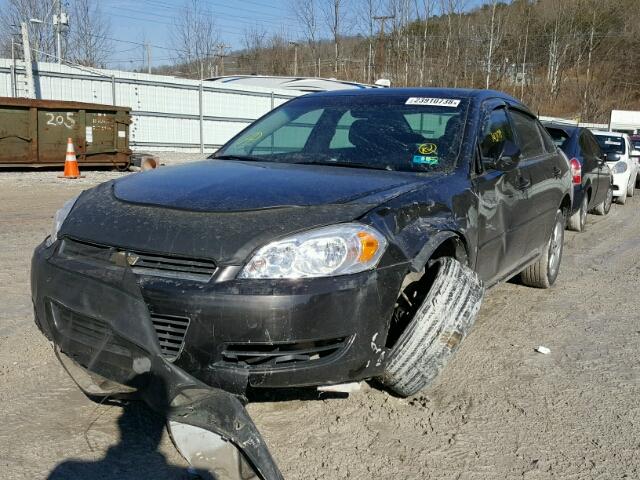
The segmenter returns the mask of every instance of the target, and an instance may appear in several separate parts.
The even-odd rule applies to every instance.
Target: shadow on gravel
[[[190,479],[215,480],[211,473],[191,472],[185,468],[168,464],[167,459],[158,449],[166,424],[166,416],[152,411],[141,402],[133,401],[119,404],[124,408],[118,422],[120,437],[119,443],[109,448],[104,458],[96,461],[67,460],[59,464],[49,475],[48,480],[135,480],[145,480],[158,479],[177,480]]]

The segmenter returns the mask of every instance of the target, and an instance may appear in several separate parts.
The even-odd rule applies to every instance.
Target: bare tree
[[[486,84],[485,88],[489,89],[491,77],[492,69],[493,52],[496,44],[498,28],[496,20],[496,16],[497,0],[492,0],[491,13],[491,17],[489,35],[489,40],[487,52],[486,57]]]
[[[322,11],[324,16],[325,22],[331,33],[334,46],[334,73],[337,74],[340,60],[340,36],[342,31],[343,25],[344,12],[342,8],[342,0],[324,0]]]
[[[104,67],[112,49],[112,42],[108,39],[111,29],[109,21],[103,14],[99,3],[95,0],[73,0],[73,13],[70,17],[70,26],[67,56],[73,61],[82,65],[94,67]]]
[[[19,31],[21,22],[26,22],[29,32],[30,42],[34,51],[33,55],[33,59],[37,61],[47,59],[47,55],[55,55],[55,34],[53,28],[53,16],[55,12],[55,0],[5,0],[0,19],[0,34],[3,38],[3,43],[10,42],[10,36],[13,32]],[[38,23],[30,22],[31,19],[39,21]]]
[[[257,25],[253,25],[244,30],[243,42],[245,49],[245,56],[252,70],[251,74],[257,74],[261,69],[260,60],[262,51],[266,45],[267,31],[261,26]]]
[[[202,0],[189,0],[175,24],[172,34],[172,40],[177,62],[190,64],[198,63],[200,69],[210,69],[214,56],[219,49],[217,32],[215,26],[215,21],[210,11],[206,9]]]
[[[317,58],[317,45],[319,38],[319,30],[318,11],[317,0],[292,0],[291,7],[295,16],[300,23],[305,36],[305,39],[309,46],[311,51],[311,63],[315,62]]]

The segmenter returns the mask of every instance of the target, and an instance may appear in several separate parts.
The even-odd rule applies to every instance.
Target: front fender
[[[464,264],[468,264],[468,257],[465,245],[461,238],[456,232],[448,230],[443,231],[439,231],[431,236],[413,259],[410,265],[412,271],[417,272],[422,271],[433,254],[442,244],[448,240],[454,240],[455,244],[455,258]]]

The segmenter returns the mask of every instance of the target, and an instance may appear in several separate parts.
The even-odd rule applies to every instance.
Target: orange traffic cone
[[[80,173],[72,139],[73,138],[68,138],[67,148],[63,175],[59,176],[59,178],[75,179],[84,177],[80,175]]]

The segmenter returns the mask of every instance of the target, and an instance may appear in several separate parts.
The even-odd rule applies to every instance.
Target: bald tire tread
[[[544,248],[544,252],[535,263],[532,264],[523,270],[520,275],[521,280],[525,285],[530,287],[546,289],[551,287],[555,281],[559,271],[559,266],[554,278],[549,278],[549,245],[551,241],[551,235],[553,235],[553,228],[549,239]],[[564,216],[559,210],[556,215],[556,222],[563,221]],[[560,264],[562,257],[562,248],[560,251]]]
[[[440,268],[432,286],[411,321],[390,352],[384,373],[379,379],[384,385],[397,394],[404,397],[412,395],[429,385],[439,374],[455,352],[475,321],[484,293],[484,288],[476,273],[453,258],[446,257],[437,260],[435,265],[430,268]]]
[[[594,209],[595,214],[603,216],[608,214],[610,210],[613,199],[612,193],[614,188],[610,185],[607,193],[607,197],[604,201],[597,205]],[[611,201],[608,201],[609,195],[611,195]]]

